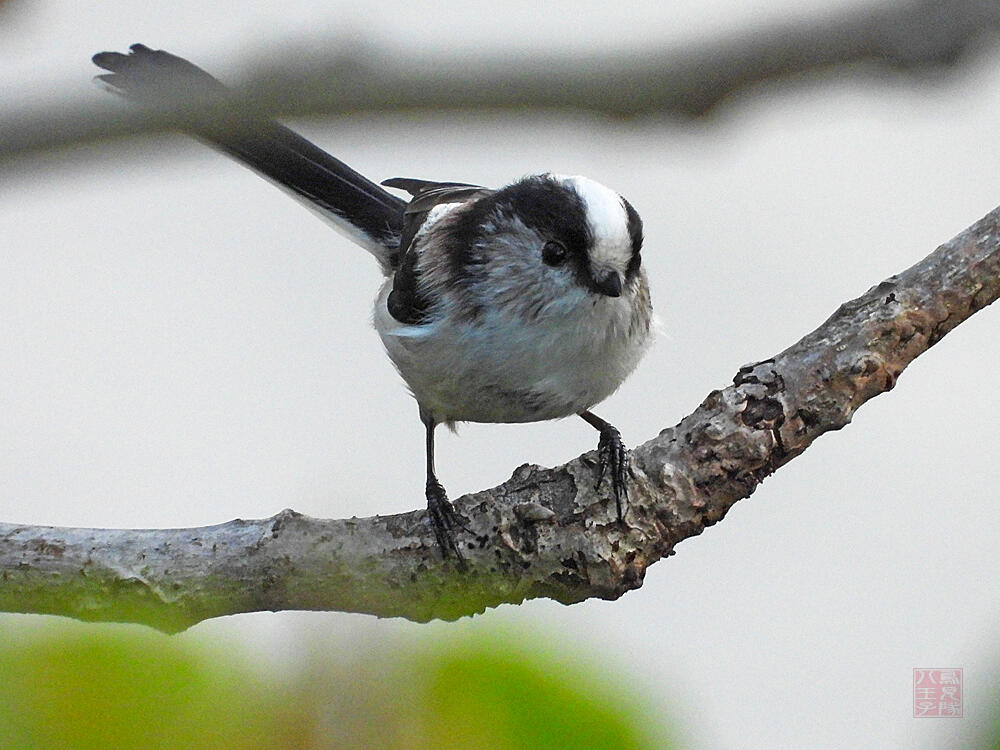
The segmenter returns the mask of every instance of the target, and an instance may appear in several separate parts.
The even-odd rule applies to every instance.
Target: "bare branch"
[[[604,56],[537,57],[515,60],[463,55],[450,59],[437,52],[433,60],[395,58],[376,48],[349,48],[327,60],[291,58],[275,62],[272,55],[260,55],[245,66],[254,73],[234,95],[183,102],[184,106],[143,111],[123,111],[107,106],[13,112],[0,119],[0,161],[46,149],[93,142],[113,137],[182,129],[196,110],[199,118],[224,119],[235,111],[247,115],[312,116],[411,111],[533,109],[591,112],[607,116],[676,115],[693,118],[708,113],[727,96],[765,80],[839,67],[850,72],[913,72],[951,66],[980,39],[1000,27],[1000,4],[985,0],[918,0],[854,12],[850,17],[773,28],[671,52],[651,50]]]
[[[732,386],[712,393],[689,417],[633,451],[630,499],[624,523],[616,522],[614,503],[594,491],[594,453],[552,469],[524,465],[500,486],[455,501],[470,530],[460,538],[469,568],[463,572],[441,558],[423,510],[383,517],[342,520],[317,520],[286,510],[268,519],[181,530],[108,530],[0,525],[0,611],[62,614],[88,620],[140,622],[172,632],[211,617],[242,612],[291,609],[352,611],[414,619],[454,618],[504,603],[546,596],[568,604],[592,597],[614,599],[641,585],[647,566],[672,553],[676,544],[722,519],[735,502],[750,495],[764,478],[805,450],[821,434],[844,427],[865,401],[892,388],[905,367],[962,321],[1000,297],[1000,207],[917,264],[840,307],[821,327],[773,358],[740,368]]]

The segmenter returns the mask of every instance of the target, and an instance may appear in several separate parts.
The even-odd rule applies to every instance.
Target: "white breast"
[[[414,326],[399,323],[388,314],[385,301],[392,283],[385,283],[376,301],[374,322],[389,355],[417,400],[438,421],[517,422],[537,421],[568,416],[583,411],[609,396],[634,369],[649,343],[649,309],[644,305],[638,310],[630,293],[619,298],[597,297],[580,289],[578,297],[530,326],[496,308],[470,321],[447,315],[438,322]],[[646,301],[645,279],[640,275],[635,281]]]

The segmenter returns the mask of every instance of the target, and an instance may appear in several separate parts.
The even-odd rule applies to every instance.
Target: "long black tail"
[[[403,214],[406,203],[305,139],[277,122],[262,117],[228,114],[222,118],[190,118],[190,131],[306,201],[352,240],[376,256],[388,273],[393,264],[403,224]],[[110,72],[97,78],[127,97],[153,106],[226,94],[226,87],[210,75],[188,61],[161,50],[153,50],[141,44],[133,44],[129,54],[102,51],[93,57],[93,63]]]

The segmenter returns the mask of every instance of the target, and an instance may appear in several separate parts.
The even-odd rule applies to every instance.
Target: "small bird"
[[[426,497],[429,520],[442,555],[464,561],[456,536],[466,528],[437,478],[434,461],[434,428],[459,422],[523,423],[577,415],[599,431],[596,489],[608,475],[619,521],[627,494],[627,452],[618,429],[589,410],[614,392],[636,366],[650,344],[652,311],[647,279],[641,261],[643,223],[632,205],[617,193],[586,177],[548,173],[529,176],[496,190],[465,183],[393,178],[380,184],[409,193],[409,201],[400,199],[279,123],[262,117],[216,110],[209,116],[186,110],[183,127],[191,134],[240,161],[305,201],[348,237],[375,256],[386,277],[374,304],[374,324],[389,356],[417,402],[426,437]],[[129,53],[101,52],[92,61],[108,73],[96,77],[116,92],[150,106],[178,105],[227,94],[227,88],[200,68],[172,54],[135,43]]]

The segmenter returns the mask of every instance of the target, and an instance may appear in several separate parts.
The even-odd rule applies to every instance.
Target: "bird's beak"
[[[592,278],[594,289],[603,294],[610,297],[620,297],[623,287],[622,277],[617,271],[611,270],[598,270],[596,269],[592,271]]]

